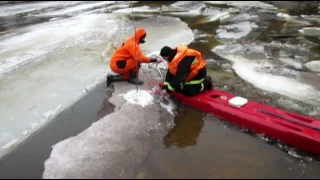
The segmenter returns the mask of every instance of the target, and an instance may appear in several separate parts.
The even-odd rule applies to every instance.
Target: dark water
[[[289,13],[293,15],[299,15],[304,14],[306,15],[319,14],[319,11],[318,6],[319,2],[317,1],[265,1],[265,2],[273,5],[279,8],[284,9]]]
[[[214,117],[184,106],[180,106],[178,110],[179,114],[175,119],[176,126],[167,135],[164,139],[162,144],[157,144],[149,154],[148,158],[140,169],[139,177],[144,178],[180,178],[184,179],[199,178],[290,178],[294,179],[299,178],[320,178],[319,169],[320,165],[318,161],[306,164],[302,161],[291,156],[275,147],[268,144],[261,140],[242,132],[237,129]]]

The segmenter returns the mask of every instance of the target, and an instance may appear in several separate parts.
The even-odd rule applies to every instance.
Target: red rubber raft
[[[180,93],[175,92],[171,92],[170,96],[187,105],[231,122],[245,127],[256,132],[263,133],[268,136],[288,144],[316,154],[320,154],[320,120],[308,116],[304,116],[296,114],[267,105],[263,104],[240,97],[224,91],[214,89],[197,95],[193,97],[187,97]],[[160,87],[162,87],[163,83],[160,83]]]

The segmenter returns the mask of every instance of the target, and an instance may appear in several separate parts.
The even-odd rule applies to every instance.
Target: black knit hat
[[[174,52],[174,50],[167,46],[165,46],[161,49],[160,54],[162,57],[171,56]]]

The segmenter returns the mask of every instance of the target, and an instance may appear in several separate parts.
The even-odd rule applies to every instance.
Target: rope
[[[136,40],[136,29],[134,17],[133,12],[133,1],[131,1],[132,10],[131,14],[134,28],[135,42]],[[136,61],[136,65],[138,68],[138,62],[136,54],[136,47],[137,41],[135,44],[135,57],[134,57]],[[138,94],[138,85],[136,85],[136,88]],[[137,77],[139,72],[140,71],[137,71]]]
[[[278,118],[281,119],[291,122],[295,124],[299,125],[315,130],[320,132],[320,128],[312,126],[296,121],[282,116],[277,114],[272,113],[262,109],[258,109],[259,112],[267,114]]]

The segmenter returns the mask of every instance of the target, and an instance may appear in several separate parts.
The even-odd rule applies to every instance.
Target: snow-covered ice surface
[[[224,44],[226,45],[221,45],[217,46],[211,50],[214,52],[224,54],[253,54],[251,53],[263,54],[265,53],[265,49],[264,46],[251,44],[241,44],[243,45],[237,44]]]
[[[121,44],[123,40],[133,35],[134,31],[131,22],[126,23],[123,18],[118,18],[110,14],[88,14],[86,15],[79,15],[71,18],[49,22],[38,25],[29,26],[23,29],[25,33],[7,36],[2,36],[0,65],[1,72],[0,85],[1,92],[0,97],[0,137],[0,156],[9,150],[11,146],[22,140],[58,113],[69,106],[84,95],[88,91],[95,87],[95,85],[105,80],[105,77],[109,70],[108,58],[112,55],[111,48],[111,42],[117,44]],[[187,44],[193,40],[193,34],[186,24],[182,22],[177,18],[165,17],[159,17],[155,18],[149,18],[135,23],[137,27],[144,27],[148,34],[146,39],[146,43],[140,46],[145,54],[161,50],[165,38],[166,45],[175,46],[182,44]],[[177,30],[172,33],[167,33],[173,28]],[[164,24],[172,24],[172,26],[164,26]]]
[[[152,8],[148,6],[144,6],[132,8],[129,8],[121,9],[113,11],[113,13],[118,14],[132,14],[130,13],[142,15],[149,14],[158,14],[176,16],[185,16],[190,17],[197,16],[201,14],[201,11],[204,6],[203,4],[199,6],[199,3],[194,10],[193,7],[190,11],[182,9],[184,8],[174,7],[176,6],[166,7],[164,6],[160,8]]]
[[[144,90],[131,90],[124,94],[120,94],[119,96],[122,96],[128,103],[133,104],[139,105],[143,107],[145,107],[153,104],[154,99],[152,95],[148,91]]]
[[[83,12],[82,14],[100,13],[107,12],[109,13],[119,9],[127,8],[131,5],[125,4],[114,4],[116,5],[111,5],[107,7],[103,7],[98,9],[96,9],[89,11]]]
[[[204,3],[211,5],[227,5],[234,6],[239,8],[252,7],[257,7],[269,9],[274,9],[276,8],[272,5],[264,3],[260,1],[204,1]]]
[[[239,39],[248,35],[254,28],[258,28],[258,27],[255,23],[246,21],[242,22],[236,23],[235,24],[229,25],[220,26],[220,27],[217,31],[218,34],[216,36],[217,39]]]
[[[109,35],[117,33],[117,25],[114,25],[115,20],[108,20],[107,15],[87,15],[85,16],[79,16],[65,20],[60,20],[27,27],[20,31],[26,32],[19,35],[3,39],[1,38],[2,42],[0,42],[0,76],[15,69],[24,64],[44,58],[46,54],[58,51],[63,51],[67,48],[77,45],[92,45],[103,41],[97,37],[105,38]],[[108,27],[110,27],[108,31],[103,30]]]
[[[285,96],[317,106],[320,106],[320,91],[315,88],[311,85],[300,82],[298,78],[294,74],[290,76],[286,76],[291,72],[279,71],[274,71],[274,69],[277,69],[277,66],[271,63],[265,59],[260,59],[251,60],[246,58],[241,55],[230,55],[226,54],[222,56],[232,62],[233,62],[233,68],[237,75],[257,87],[263,90],[271,92],[278,93]]]
[[[114,36],[118,29],[119,24],[114,20],[108,20],[105,15],[91,15],[89,16],[79,16],[74,18],[41,24],[28,28],[28,33],[7,39],[1,45],[1,63],[2,76],[0,80],[1,87],[0,102],[0,120],[1,124],[0,131],[10,135],[5,138],[1,138],[0,146],[4,149],[10,147],[6,144],[21,139],[26,135],[33,131],[46,121],[78,99],[83,91],[89,90],[101,81],[107,69],[104,61],[100,59],[100,52],[93,49],[98,48],[103,51],[105,40]],[[4,76],[3,72],[12,72]],[[20,67],[22,65],[28,63],[28,65]],[[18,68],[14,71],[11,71],[15,68]],[[105,31],[108,27],[109,31]]]
[[[320,72],[320,60],[316,61],[312,61],[305,64],[307,68],[308,68],[313,71],[318,72]]]
[[[42,178],[134,178],[136,171],[147,155],[151,146],[155,143],[161,141],[162,137],[173,127],[173,116],[171,115],[157,103],[153,103],[152,94],[144,90],[140,90],[137,94],[135,85],[123,82],[118,83],[114,83],[114,90],[112,96],[109,100],[118,110],[106,116],[94,123],[87,129],[75,136],[61,141],[54,145],[50,157],[45,161],[44,165],[45,169]],[[130,102],[134,99],[138,100],[138,102]]]
[[[102,178],[134,178],[136,169],[141,164],[148,153],[149,149],[154,142],[161,140],[169,128],[172,127],[173,117],[164,119],[160,119],[160,115],[155,104],[148,107],[144,107],[137,105],[124,104],[120,110],[108,115],[96,122],[90,127],[79,134],[62,141],[53,146],[53,149],[49,159],[44,163],[45,169],[43,174],[43,178]]]
[[[320,15],[301,15],[301,17],[307,20],[313,21],[319,23],[320,23]]]
[[[174,7],[178,9],[191,11],[199,8],[203,7],[204,3],[203,5],[203,2],[199,1],[178,1],[176,2],[172,4],[171,3],[171,7]]]
[[[21,4],[11,5],[7,5],[1,6],[0,11],[0,17],[11,16],[23,13],[28,13],[41,10],[48,8],[63,8],[81,3],[81,1],[50,1],[48,2],[40,2],[32,3],[24,4],[26,3]]]
[[[111,4],[113,4],[116,2],[114,1],[99,1],[101,2],[90,3],[82,4],[75,6],[59,10],[55,11],[52,12],[52,11],[45,13],[38,14],[35,16],[55,16],[71,14],[80,12],[92,9],[94,8],[105,7]]]
[[[320,90],[307,82],[301,80],[301,74],[297,71],[285,68],[288,65],[292,66],[297,69],[302,69],[303,67],[302,59],[298,57],[293,58],[288,56],[286,52],[281,49],[279,52],[279,57],[270,59],[266,51],[267,46],[263,45],[249,44],[228,44],[224,45],[219,45],[212,49],[212,51],[225,58],[233,63],[232,67],[238,76],[257,87],[263,90],[280,94],[291,98],[297,100],[317,106],[320,106]],[[317,71],[318,61],[312,61],[304,65],[313,71]],[[254,58],[250,58],[246,55],[252,55],[255,54]]]
[[[250,21],[255,21],[255,22],[259,21],[260,17],[259,19],[259,16],[255,15],[251,15],[246,13],[242,13],[228,18],[226,18],[220,21],[225,22],[232,22],[237,23],[235,22]]]
[[[300,32],[300,33],[306,36],[312,36],[319,37],[320,35],[320,27],[308,27],[304,28],[298,31]]]
[[[149,13],[153,13],[160,12],[160,8],[151,8],[148,6],[141,6],[143,7],[139,7],[129,8],[121,9],[114,11],[113,12],[113,13],[122,14],[131,14],[133,12],[135,14],[141,13],[142,14]]]
[[[277,17],[282,18],[289,18],[291,16],[285,13],[279,13],[278,12]]]

